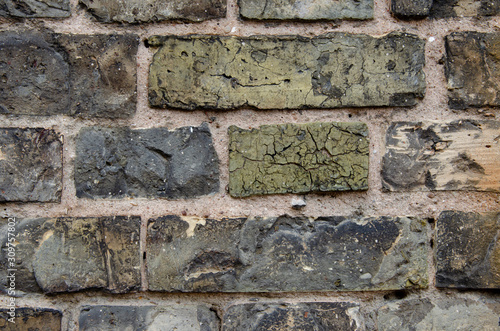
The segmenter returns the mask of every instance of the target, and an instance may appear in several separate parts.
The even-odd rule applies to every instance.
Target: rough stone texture
[[[107,128],[97,127],[83,128],[78,136],[76,146],[75,179],[77,197],[98,198],[153,197],[173,199],[184,198],[190,198],[218,192],[219,186],[218,158],[212,143],[212,138],[207,124],[203,123],[200,127],[185,127],[172,131],[165,128],[158,128],[139,130],[131,130],[127,127]]]
[[[404,18],[407,17],[411,18],[414,17],[424,17],[428,16],[434,0],[391,0],[391,11],[395,16]]]
[[[229,193],[234,197],[243,197],[258,194],[289,193],[302,193],[314,191],[324,192],[329,191],[364,190],[368,189],[368,177],[369,147],[368,132],[366,124],[358,122],[346,123],[330,123],[290,124],[260,126],[259,129],[246,130],[233,126],[229,128],[230,141],[229,148]]]
[[[446,56],[445,71],[448,82],[449,98],[449,106],[454,109],[465,109],[469,107],[496,106],[500,106],[500,86],[497,84],[500,79],[500,33],[461,32],[449,35],[445,38]]]
[[[499,319],[500,303],[496,302],[489,302],[484,300],[478,301],[459,299],[437,299],[431,300],[425,298],[421,299],[412,299],[392,302],[378,309],[376,315],[376,319],[378,330],[395,331],[422,331],[433,330],[450,331],[463,330],[471,331],[498,330],[499,324]]]
[[[244,330],[248,331],[265,330],[281,331],[294,330],[360,330],[365,326],[360,323],[359,308],[357,304],[342,302],[328,303],[330,302],[308,302],[304,303],[289,304],[285,303],[266,303],[234,305],[229,308],[224,315],[223,320],[223,331],[237,331]]]
[[[441,18],[463,16],[492,16],[500,13],[500,0],[434,0],[430,12],[430,17],[437,18]]]
[[[468,288],[487,288],[500,289],[500,239],[500,213],[491,212],[482,214],[453,211],[444,211],[440,216],[437,222],[436,277],[436,286],[441,287]]]
[[[84,5],[99,21],[107,23],[114,22],[136,23],[169,20],[201,21],[209,19],[222,18],[226,16],[226,0],[199,0],[194,2],[189,0],[172,0],[168,1],[154,0],[80,0],[80,3]]]
[[[71,16],[70,1],[68,0],[0,0],[0,16],[8,17],[31,18],[38,18],[42,17],[51,18],[63,18]]]
[[[299,19],[310,20],[353,19],[369,19],[373,18],[373,0],[343,0],[335,1],[323,0],[319,1],[297,0],[239,0],[240,15],[245,18],[254,19]]]
[[[423,288],[427,286],[428,225],[425,220],[408,218],[365,218],[357,220],[340,217],[326,217],[314,219],[289,217],[245,219],[235,218],[218,220],[189,217],[168,216],[149,220],[147,240],[147,273],[150,291],[214,292],[324,291],[357,290],[381,290],[413,288]]]
[[[140,217],[117,217],[81,218],[74,218],[70,217],[62,218],[17,219],[15,232],[17,236],[16,255],[16,292],[22,293],[42,291],[46,293],[68,292],[94,288],[106,290],[113,293],[123,293],[139,289],[141,284],[140,263],[141,257],[139,240],[140,234]],[[8,266],[7,253],[7,226],[3,226],[0,230],[0,243],[2,248],[0,263],[1,267],[0,272],[0,288],[5,293],[7,288],[6,270]]]
[[[436,122],[397,122],[390,125],[386,137],[386,153],[383,159],[382,173],[383,187],[388,190],[396,191],[451,190],[500,191],[500,153],[499,138],[500,122],[487,121],[460,120],[446,123]]]
[[[0,330],[23,331],[56,331],[61,330],[61,324],[62,314],[60,311],[52,309],[36,308],[20,308],[16,307],[15,313],[16,315],[14,319],[15,323],[12,323],[7,320],[11,318],[8,309],[0,309]]]
[[[136,103],[136,55],[139,41],[136,35],[80,35],[28,32],[0,32],[0,113],[24,115],[74,115],[84,117],[128,118],[135,113]]]
[[[218,331],[220,328],[220,323],[216,313],[207,306],[203,305],[177,305],[173,306],[86,306],[82,308],[79,321],[79,330],[83,331],[88,330],[100,330],[104,331],[125,330],[139,330],[144,331],[151,330],[204,331]]]
[[[250,106],[262,109],[323,108],[376,106],[409,106],[417,103],[417,99],[423,97],[425,91],[424,62],[424,41],[413,35],[395,32],[379,38],[344,33],[334,33],[312,38],[296,36],[264,36],[242,37],[207,36],[154,36],[148,39],[148,46],[162,46],[155,54],[150,68],[149,83],[149,101],[152,106],[181,108],[191,110],[196,108],[229,109],[245,106]]]
[[[62,136],[52,130],[40,128],[0,128],[0,202],[12,201],[17,202],[59,202],[61,197],[62,183]]]

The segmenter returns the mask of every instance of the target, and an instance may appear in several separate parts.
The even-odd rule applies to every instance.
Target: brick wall
[[[500,125],[498,121],[500,65],[499,1],[366,0],[320,1],[209,0],[137,1],[97,0],[0,0],[0,275],[0,329],[13,330],[157,330],[498,330],[500,326]]]

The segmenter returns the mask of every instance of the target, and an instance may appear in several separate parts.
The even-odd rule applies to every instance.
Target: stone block
[[[71,16],[70,1],[68,0],[0,0],[0,16],[6,17],[23,18],[65,18]]]
[[[13,331],[58,331],[62,330],[61,326],[62,314],[60,311],[52,309],[40,308],[24,308],[16,307],[15,312],[15,316],[12,322],[8,320],[12,318],[8,309],[0,309],[0,330]]]

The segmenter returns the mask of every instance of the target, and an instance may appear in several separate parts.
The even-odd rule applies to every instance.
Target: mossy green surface
[[[355,190],[368,190],[369,147],[368,130],[366,124],[358,122],[348,123],[339,123],[284,124],[280,125],[263,125],[259,129],[245,130],[232,125],[229,129],[230,140],[229,153],[229,191],[232,197],[243,197],[260,194],[321,192]]]

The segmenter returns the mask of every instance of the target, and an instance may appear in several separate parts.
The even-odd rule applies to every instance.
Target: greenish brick
[[[13,232],[7,224],[0,228],[0,267],[0,289],[8,294],[9,286],[7,275],[9,269],[15,268],[16,283],[15,290],[16,294],[42,292],[47,293],[70,292],[88,289],[102,289],[114,293],[124,293],[141,289],[140,217],[113,216],[115,217],[70,217],[27,219],[16,219],[16,225]],[[12,244],[10,232],[16,234],[15,261],[9,260],[9,248]]]
[[[154,56],[149,75],[149,101],[151,106],[191,110],[199,108],[216,109],[232,109],[242,107],[253,107],[260,109],[332,108],[345,107],[394,106],[413,106],[425,94],[424,55],[424,41],[414,35],[396,32],[377,38],[362,34],[334,33],[311,38],[300,36],[260,36],[242,37],[195,35],[187,36],[152,36],[146,41],[149,46],[160,47]]]
[[[328,291],[362,291],[395,290],[427,287],[429,242],[427,233],[430,227],[424,219],[401,217],[356,218],[340,217],[308,218],[304,217],[228,218],[218,220],[184,216],[166,216],[149,220],[147,236],[147,273],[149,290],[168,292],[293,292]]]
[[[368,190],[369,152],[368,130],[366,124],[358,122],[346,123],[338,122],[324,123],[266,125],[255,129],[247,130],[232,126],[229,129],[229,193],[234,197],[243,197],[260,194],[321,192],[355,190]]]
[[[282,331],[295,330],[338,330],[351,331],[363,329],[362,319],[359,313],[359,305],[347,302],[308,302],[291,304],[287,303],[255,303],[234,305],[228,308],[223,317],[224,322],[222,331],[236,331],[245,330],[249,331],[264,330]]]
[[[454,211],[444,211],[437,220],[436,249],[436,287],[479,289],[500,289],[500,242],[499,238],[500,232],[500,212],[479,213]]]
[[[355,19],[361,20],[373,18],[373,0],[339,0],[335,1],[325,0],[314,1],[300,0],[239,0],[240,15],[245,18],[262,20],[267,19],[287,20],[292,19],[315,20]]]
[[[191,21],[195,22],[218,18],[222,18],[226,16],[226,9],[227,5],[226,0],[199,0],[195,1],[187,0],[171,0],[167,1],[155,0],[80,0],[79,3],[83,5],[98,21],[106,23],[118,22],[129,23],[136,23],[155,22],[167,20],[178,20]]]

